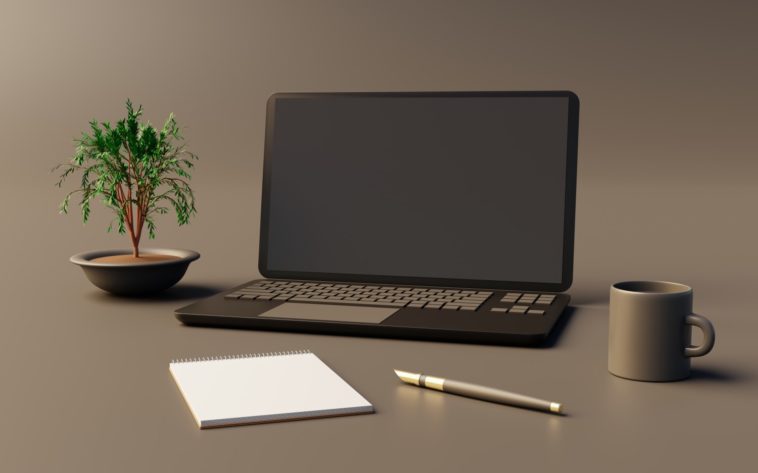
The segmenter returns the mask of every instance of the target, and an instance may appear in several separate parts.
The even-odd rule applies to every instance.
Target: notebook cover
[[[170,371],[200,429],[228,426],[368,413],[374,412],[373,406],[315,355],[308,351],[296,351],[221,357],[173,360],[170,364]]]

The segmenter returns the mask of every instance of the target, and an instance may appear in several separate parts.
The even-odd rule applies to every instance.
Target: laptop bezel
[[[480,288],[527,291],[560,292],[567,290],[572,285],[573,273],[576,194],[579,97],[571,91],[474,91],[470,92],[335,92],[279,93],[273,94],[267,101],[261,210],[258,270],[265,278],[349,282],[443,287]],[[269,210],[269,199],[272,175],[272,147],[277,99],[333,97],[334,96],[383,97],[563,97],[569,100],[566,160],[566,168],[562,275],[560,283],[521,281],[504,281],[418,277],[289,271],[273,270],[268,268]]]

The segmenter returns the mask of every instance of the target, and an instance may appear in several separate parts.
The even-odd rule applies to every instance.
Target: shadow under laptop
[[[143,296],[121,296],[103,292],[96,292],[91,294],[92,298],[103,301],[136,302],[157,302],[164,301],[169,302],[188,301],[205,298],[216,294],[228,289],[228,286],[222,286],[213,284],[181,283],[173,287],[159,293]]]
[[[576,308],[572,306],[566,306],[562,315],[558,320],[544,342],[537,346],[537,348],[551,348],[558,345],[558,341],[566,328],[570,320],[573,316]]]

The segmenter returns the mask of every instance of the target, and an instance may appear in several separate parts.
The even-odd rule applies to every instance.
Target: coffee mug
[[[611,285],[610,294],[609,348],[608,368],[611,373],[619,377],[642,381],[672,381],[687,378],[690,373],[690,359],[710,353],[715,341],[715,331],[709,319],[692,313],[693,290],[688,286],[672,282],[654,281],[627,281]],[[691,326],[698,326],[704,334],[704,340],[701,346],[691,346]]]

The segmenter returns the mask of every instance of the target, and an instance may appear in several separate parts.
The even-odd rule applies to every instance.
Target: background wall
[[[80,250],[127,245],[127,241],[104,233],[109,215],[95,205],[93,222],[83,229],[76,216],[58,216],[55,208],[62,195],[48,169],[72,155],[72,141],[92,118],[115,120],[122,116],[125,97],[145,106],[145,117],[160,124],[171,111],[175,112],[194,150],[202,157],[195,177],[199,214],[191,226],[178,229],[167,216],[160,223],[156,245],[196,248],[205,256],[201,263],[218,275],[253,276],[255,271],[265,99],[276,91],[469,90],[571,89],[581,97],[576,280],[592,280],[595,270],[610,268],[620,277],[668,278],[694,282],[740,270],[746,258],[756,263],[755,251],[748,251],[755,234],[749,196],[755,197],[758,63],[755,2],[389,1],[223,1],[37,2],[5,1],[0,4],[0,152],[5,246],[23,252],[45,252],[51,265]],[[723,229],[720,242],[704,236],[703,227]],[[668,266],[673,258],[682,272],[656,272],[656,265]],[[660,230],[677,227],[676,236]]]

